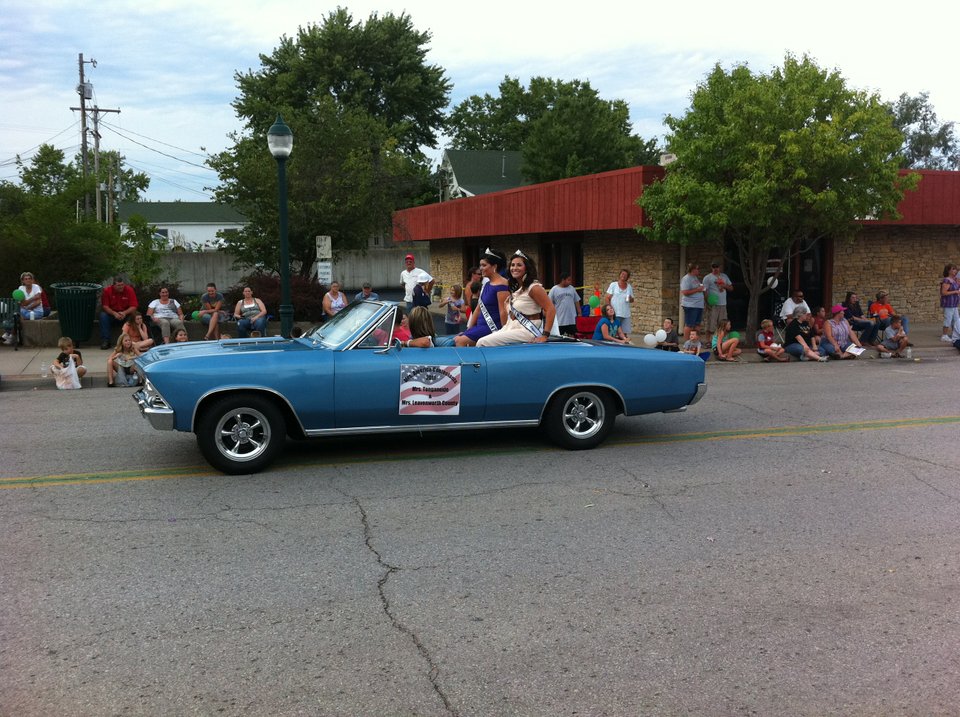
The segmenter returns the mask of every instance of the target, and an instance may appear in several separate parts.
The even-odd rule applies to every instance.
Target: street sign
[[[317,279],[318,283],[325,286],[329,286],[333,278],[332,266],[332,262],[328,261],[318,261],[316,265],[317,269]]]
[[[316,244],[316,255],[318,260],[328,260],[332,258],[332,242],[330,236],[320,235],[315,238]]]

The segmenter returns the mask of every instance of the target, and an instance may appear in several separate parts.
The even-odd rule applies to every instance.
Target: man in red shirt
[[[128,317],[137,311],[138,303],[136,295],[132,287],[128,286],[122,276],[116,276],[112,285],[104,288],[101,299],[100,325],[101,343],[101,350],[107,350],[112,348],[111,337],[111,329],[113,325],[122,325]]]

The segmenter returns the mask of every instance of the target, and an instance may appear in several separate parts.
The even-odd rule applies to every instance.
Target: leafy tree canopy
[[[90,175],[84,184],[78,156],[72,164],[65,161],[64,152],[43,144],[29,161],[17,160],[20,184],[5,182],[0,187],[0,270],[3,286],[17,285],[20,273],[26,270],[33,272],[44,288],[57,281],[99,281],[123,268],[129,248],[121,242],[117,226],[78,216],[85,192],[92,191],[96,178]],[[125,189],[114,199],[138,197],[138,187],[146,187],[148,178],[123,169],[121,156],[101,153],[102,166],[119,166]]]
[[[666,117],[668,147],[679,159],[667,167],[665,179],[648,187],[638,201],[650,223],[638,230],[652,240],[684,243],[711,240],[736,246],[750,296],[748,330],[756,328],[758,298],[764,289],[763,274],[772,249],[788,250],[799,240],[813,241],[825,236],[851,238],[860,227],[856,219],[871,216],[893,216],[905,190],[916,186],[916,176],[899,176],[898,152],[904,137],[892,123],[889,111],[878,97],[848,88],[839,72],[820,69],[811,59],[786,56],[783,67],[758,75],[742,64],[727,72],[718,65],[694,91],[690,108],[683,117]]]
[[[426,64],[425,53],[430,34],[416,31],[407,15],[371,15],[365,24],[355,22],[342,7],[329,14],[321,25],[300,30],[295,40],[284,37],[271,56],[261,56],[261,70],[236,76],[240,94],[233,107],[246,122],[245,132],[231,136],[235,146],[209,160],[223,182],[216,192],[218,200],[230,203],[246,216],[250,224],[241,232],[224,238],[241,265],[272,271],[279,268],[277,166],[267,149],[265,134],[279,112],[294,133],[294,150],[287,164],[289,254],[295,271],[309,275],[315,255],[315,236],[331,235],[335,252],[365,248],[370,237],[389,231],[392,210],[424,203],[432,194],[428,163],[419,147],[435,145],[450,87],[440,67]]]
[[[954,122],[939,124],[935,111],[929,101],[929,94],[925,92],[915,97],[903,93],[896,102],[889,105],[894,124],[904,135],[904,142],[901,151],[901,167],[915,169],[960,170],[960,150],[954,131]]]
[[[383,122],[402,152],[417,155],[421,146],[435,147],[451,85],[440,66],[426,63],[426,46],[431,38],[430,33],[416,31],[408,14],[371,14],[366,23],[355,23],[347,9],[337,8],[318,25],[312,24],[299,30],[296,40],[284,36],[271,56],[260,55],[261,70],[236,75],[240,96],[233,104],[239,116],[254,130],[266,130],[272,122],[279,107],[305,111],[330,98],[338,106],[361,111]]]
[[[589,82],[573,81],[568,82],[535,76],[526,89],[517,78],[505,77],[499,87],[499,97],[475,95],[458,104],[451,113],[447,126],[455,149],[520,150],[523,154],[522,172],[529,181],[540,182],[656,162],[658,153],[655,139],[647,141],[631,134],[628,106],[621,100],[607,101],[600,98]]]

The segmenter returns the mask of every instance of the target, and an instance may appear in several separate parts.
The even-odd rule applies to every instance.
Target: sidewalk
[[[0,392],[14,390],[56,390],[52,373],[46,378],[41,378],[41,364],[46,361],[47,367],[58,353],[56,347],[21,347],[15,351],[13,347],[0,344]],[[910,336],[914,344],[913,353],[914,360],[943,360],[960,359],[960,353],[951,344],[939,341],[941,326],[932,324],[912,324]],[[82,382],[84,388],[107,388],[106,361],[110,351],[101,351],[93,342],[81,349],[87,373]],[[760,358],[752,348],[745,348],[741,357],[741,363],[760,363]],[[738,364],[709,360],[707,366],[731,367]],[[861,360],[880,360],[875,351],[868,351]],[[885,362],[893,366],[905,364],[906,359],[891,359]],[[642,335],[634,335],[632,343],[639,346],[642,342]]]

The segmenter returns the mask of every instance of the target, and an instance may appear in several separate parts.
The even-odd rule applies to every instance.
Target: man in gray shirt
[[[690,330],[698,330],[702,322],[704,305],[704,296],[705,288],[699,278],[699,265],[691,262],[688,266],[688,272],[680,281],[681,303],[684,316],[683,336],[685,341],[689,339]]]
[[[711,271],[703,280],[703,285],[706,290],[706,317],[705,321],[706,331],[706,343],[709,347],[711,340],[711,335],[716,332],[720,322],[727,319],[727,292],[733,289],[733,285],[728,276],[721,271],[721,266],[719,262],[712,262]]]
[[[571,283],[571,274],[563,273],[560,277],[560,282],[551,289],[548,295],[556,308],[556,321],[560,335],[574,335],[576,331],[576,317],[580,314],[581,298]]]
[[[373,292],[370,282],[364,282],[362,285],[362,290],[355,295],[354,301],[371,300],[379,300],[379,295],[375,292]]]

